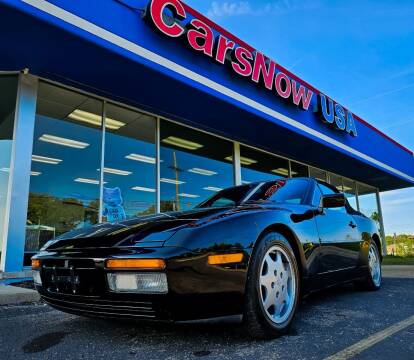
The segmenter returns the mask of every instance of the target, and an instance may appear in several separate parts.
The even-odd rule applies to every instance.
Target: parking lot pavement
[[[42,304],[33,304],[0,307],[0,359],[54,359],[58,358],[71,359],[190,359],[202,357],[208,359],[321,359],[333,355],[365,338],[414,315],[414,279],[385,278],[380,292],[358,292],[348,285],[314,294],[303,300],[292,328],[288,335],[271,341],[254,341],[244,334],[238,317],[212,321],[172,324],[127,323],[110,320],[89,319],[61,313]],[[409,326],[402,330],[368,348],[356,356],[355,359],[410,359],[414,359],[414,326]]]

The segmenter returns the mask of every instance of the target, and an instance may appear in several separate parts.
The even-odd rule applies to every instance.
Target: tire
[[[376,291],[380,289],[382,281],[381,261],[378,248],[375,242],[371,241],[368,253],[368,258],[367,260],[368,268],[366,277],[362,280],[355,282],[356,288],[360,290],[371,291]]]
[[[253,337],[259,339],[266,339],[278,337],[286,333],[290,326],[294,317],[298,303],[300,284],[300,276],[296,258],[292,248],[287,240],[283,235],[276,232],[271,232],[264,235],[258,242],[253,252],[248,270],[245,297],[243,320],[246,330]]]

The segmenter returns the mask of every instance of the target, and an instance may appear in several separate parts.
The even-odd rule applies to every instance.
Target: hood
[[[187,211],[163,213],[155,215],[143,216],[117,223],[106,223],[94,226],[84,229],[78,229],[64,234],[48,242],[41,250],[63,250],[87,248],[129,247],[138,246],[161,246],[180,229],[205,218],[221,213],[226,212],[229,208],[201,208]]]

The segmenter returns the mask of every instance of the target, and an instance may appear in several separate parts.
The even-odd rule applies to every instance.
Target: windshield
[[[251,184],[226,189],[219,192],[196,207],[202,208],[211,207],[218,207],[235,206],[240,204],[243,202],[264,202],[268,201],[273,202],[288,202],[294,204],[301,204],[304,202],[309,182],[307,179],[285,179],[268,182]]]
[[[251,184],[234,187],[222,190],[217,193],[208,199],[197,206],[197,207],[201,208],[212,207],[218,207],[235,206],[241,203],[253,189],[260,184]]]

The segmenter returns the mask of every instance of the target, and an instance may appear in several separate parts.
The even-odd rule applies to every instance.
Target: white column
[[[33,142],[36,108],[38,81],[36,77],[26,74],[20,74],[17,96],[12,151],[8,192],[6,203],[5,225],[0,270],[7,272],[16,272],[23,270],[23,263],[27,215],[30,181],[31,161]]]
[[[240,145],[238,142],[234,142],[233,167],[234,165],[234,183],[236,186],[242,184],[241,171],[240,152]]]
[[[380,225],[380,229],[382,240],[382,244],[383,250],[382,248],[383,255],[386,255],[387,253],[387,248],[385,232],[383,219],[382,208],[381,203],[379,190],[377,188],[376,192],[376,196],[378,212]]]
[[[160,213],[161,211],[161,200],[160,175],[160,170],[161,172],[160,166],[161,162],[160,155],[160,119],[161,118],[157,117],[156,122],[156,140],[155,138],[156,144],[156,196],[156,213]]]

